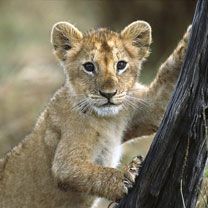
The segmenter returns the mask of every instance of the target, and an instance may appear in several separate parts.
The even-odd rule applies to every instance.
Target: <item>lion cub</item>
[[[174,52],[161,67],[156,78],[149,87],[143,86],[137,82],[142,63],[149,54],[149,48],[151,41],[151,28],[149,24],[143,21],[136,21],[127,26],[119,33],[104,29],[95,30],[84,34],[72,25],[66,22],[59,22],[53,26],[51,38],[55,53],[64,69],[66,79],[65,85],[57,91],[39,118],[33,131],[24,141],[8,153],[0,162],[0,208],[67,208],[84,208],[91,207],[97,195],[115,201],[121,199],[127,192],[134,182],[140,163],[140,158],[134,159],[127,171],[120,171],[114,168],[119,161],[121,151],[120,146],[124,133],[128,128],[131,135],[139,135],[154,132],[157,128],[180,70],[187,44],[188,35],[185,35]]]

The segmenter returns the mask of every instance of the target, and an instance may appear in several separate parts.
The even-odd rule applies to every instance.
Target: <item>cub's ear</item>
[[[71,24],[67,22],[58,22],[53,26],[51,34],[51,42],[55,50],[55,53],[58,58],[63,61],[65,60],[65,56],[67,53],[67,51],[72,50],[77,48],[77,46],[78,44],[79,46],[83,36],[82,34],[76,27]]]
[[[151,27],[147,22],[143,21],[135,21],[124,28],[121,32],[121,36],[123,40],[129,42],[134,46],[138,47],[141,56],[146,57],[149,55],[149,47],[152,41],[151,28]]]

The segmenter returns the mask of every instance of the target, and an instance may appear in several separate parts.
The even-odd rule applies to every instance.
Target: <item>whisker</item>
[[[147,109],[145,105],[143,105],[143,103],[138,102],[140,103],[133,101],[135,100],[131,100],[130,98],[130,102],[135,106],[136,106],[136,109],[140,109],[145,110]]]
[[[126,94],[118,94],[120,95],[116,95],[113,97],[117,99],[118,98],[124,98]]]
[[[133,101],[138,103],[141,104],[146,105],[144,106],[149,106],[149,103],[146,101],[142,99],[131,95],[127,95],[127,97]]]
[[[72,107],[72,110],[80,110],[83,106],[84,104],[85,106],[87,102],[88,104],[88,100],[89,99],[85,98],[81,100]]]
[[[127,111],[130,109],[128,108],[137,109],[137,106],[135,106],[130,102],[128,101],[130,100],[126,100],[123,102],[125,110]]]
[[[134,109],[136,109],[140,106],[136,105],[133,101],[132,103],[130,99],[126,99],[126,104]]]
[[[124,110],[124,111],[128,111],[128,106],[125,101],[122,103],[122,106]]]
[[[138,109],[139,111],[139,109],[143,110],[148,111],[148,107],[147,109],[148,104],[149,103],[147,103],[143,100],[137,97],[132,96],[128,95],[127,95],[125,100],[125,104],[134,109]]]
[[[89,108],[90,107],[89,103],[87,103],[83,104],[80,108],[81,113],[82,112],[86,112]]]
[[[80,96],[81,98],[81,96],[85,96],[85,94],[79,94],[75,93],[77,94],[69,94],[70,97],[76,97]]]

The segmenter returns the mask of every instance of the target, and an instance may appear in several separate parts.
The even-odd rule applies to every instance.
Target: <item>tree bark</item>
[[[117,208],[193,208],[195,207],[207,157],[208,120],[208,0],[198,0],[192,26],[192,32],[185,60],[174,93],[168,106],[162,122],[144,162],[139,175],[133,188],[125,198],[118,204]]]

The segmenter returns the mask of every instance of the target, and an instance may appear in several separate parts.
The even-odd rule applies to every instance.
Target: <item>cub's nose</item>
[[[113,92],[107,92],[99,91],[100,95],[101,95],[106,98],[109,99],[113,97],[117,92],[117,90]]]

